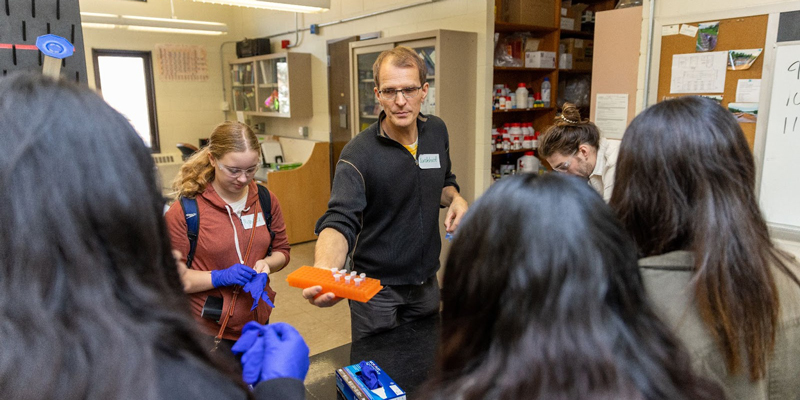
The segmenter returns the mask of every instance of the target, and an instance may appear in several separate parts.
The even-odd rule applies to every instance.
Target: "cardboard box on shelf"
[[[572,57],[572,69],[585,70],[591,69],[593,57],[593,40],[569,38],[570,39],[561,39],[559,48],[561,54],[570,54]]]
[[[562,2],[560,29],[569,30],[580,30],[581,28],[582,15],[588,6],[587,4],[571,4],[571,2]]]
[[[569,70],[573,68],[572,54],[560,54],[559,61],[559,69],[565,70]]]
[[[561,16],[569,18],[580,18],[584,10],[588,8],[588,4],[572,4],[564,2],[561,8]]]
[[[527,52],[531,52],[538,51],[541,40],[541,39],[536,38],[532,38],[528,37],[530,38],[526,38],[524,48],[526,53]]]
[[[525,68],[555,68],[555,60],[556,54],[555,52],[541,51],[534,52],[525,52]]]
[[[503,20],[510,23],[533,25],[548,27],[555,27],[555,3],[551,0],[509,0],[503,2]]]

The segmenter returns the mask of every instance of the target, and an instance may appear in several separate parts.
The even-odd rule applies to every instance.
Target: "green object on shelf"
[[[303,165],[301,164],[303,163],[287,163],[285,164],[278,164],[275,168],[279,171],[290,170],[295,169]]]

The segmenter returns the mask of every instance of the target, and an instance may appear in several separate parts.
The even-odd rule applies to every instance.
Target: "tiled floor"
[[[350,319],[349,308],[345,300],[332,307],[328,308],[318,308],[308,303],[301,295],[301,289],[288,286],[286,279],[287,275],[301,266],[306,265],[313,265],[315,241],[292,246],[290,262],[284,269],[270,276],[271,287],[276,291],[276,307],[271,314],[270,322],[287,322],[296,328],[305,339],[309,347],[311,355],[319,353],[350,342]]]

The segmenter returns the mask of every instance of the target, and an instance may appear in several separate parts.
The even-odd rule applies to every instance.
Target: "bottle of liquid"
[[[519,123],[512,123],[509,132],[512,142],[517,140],[521,140],[523,133]]]
[[[524,155],[517,160],[517,171],[524,173],[537,173],[540,167],[540,163],[537,157],[536,158],[533,151],[527,151]]]
[[[526,87],[525,83],[519,83],[516,92],[516,109],[523,109],[527,108],[528,89]]]
[[[551,107],[551,84],[548,77],[545,77],[543,82],[541,86],[541,97],[543,104],[544,102],[544,107]]]

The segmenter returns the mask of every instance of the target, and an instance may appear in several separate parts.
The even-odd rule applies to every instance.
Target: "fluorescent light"
[[[86,28],[105,29],[115,29],[118,25],[110,24],[94,23],[90,23],[86,22],[88,23],[82,23],[82,27]]]
[[[222,35],[227,33],[228,29],[226,24],[214,22],[148,17],[94,13],[87,13],[81,12],[82,27],[92,28],[107,29],[112,28],[156,32],[213,35]]]
[[[168,33],[196,34],[205,35],[223,35],[227,32],[212,31],[178,28],[152,27],[146,26],[139,26],[131,25],[126,27],[128,30],[153,32]]]
[[[185,26],[194,25],[216,27],[226,27],[226,24],[222,23],[205,21],[187,20],[171,19],[150,17],[136,16],[129,16],[123,15],[122,18],[129,20],[144,21],[144,23],[149,23],[171,25],[177,24],[180,26]]]
[[[192,0],[198,2],[246,7],[262,9],[307,13],[318,13],[328,11],[330,7],[330,0],[288,0],[274,1],[252,0]]]

